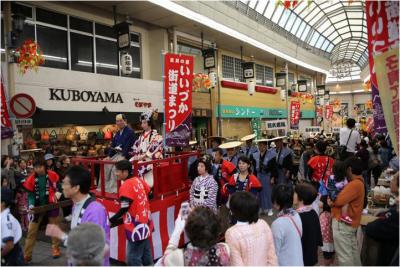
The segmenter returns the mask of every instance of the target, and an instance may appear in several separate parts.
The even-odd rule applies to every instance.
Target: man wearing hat
[[[272,189],[271,178],[274,179],[277,177],[276,158],[276,151],[272,148],[268,149],[268,145],[269,139],[261,139],[256,141],[258,144],[258,151],[252,154],[251,156],[255,170],[255,174],[261,182],[263,190],[260,193],[260,201],[261,213],[267,213],[269,217],[273,215],[272,206]]]
[[[245,142],[245,146],[242,146],[241,149],[240,154],[247,156],[245,157],[250,157],[252,154],[257,152],[258,150],[257,146],[253,145],[253,140],[255,139],[256,135],[257,134],[251,134],[241,138],[240,142]]]
[[[226,138],[218,136],[211,136],[207,138],[211,141],[211,147],[206,150],[206,153],[212,156],[213,154],[213,150],[219,147],[223,142]],[[226,152],[224,149],[224,156]]]
[[[23,253],[21,248],[19,242],[22,236],[22,232],[20,224],[16,219],[10,212],[10,207],[14,202],[14,198],[12,190],[6,188],[2,188],[1,191],[1,243],[2,241],[1,250],[1,264],[4,266],[21,266],[25,265],[24,262]]]
[[[233,142],[228,142],[223,144],[219,146],[219,148],[226,149],[226,153],[227,153],[226,157],[223,158],[236,166],[238,166],[238,160],[239,156],[236,149],[242,145],[242,142],[236,141],[231,141]]]
[[[132,129],[128,126],[127,125],[127,119],[125,115],[123,114],[119,114],[117,115],[116,116],[116,124],[118,128],[118,131],[112,139],[111,148],[108,155],[110,159],[111,158],[118,152],[120,152],[127,160],[129,157],[129,155],[132,150],[132,147],[135,141],[135,135]]]
[[[276,146],[275,150],[277,155],[276,158],[278,173],[278,177],[277,181],[274,182],[277,184],[286,184],[289,180],[291,177],[291,171],[293,167],[293,151],[287,147],[287,145],[288,141],[286,137],[280,136],[281,137],[276,137],[270,140],[275,142]]]
[[[30,219],[27,236],[25,243],[24,251],[25,263],[29,263],[32,259],[32,254],[40,224],[46,217],[49,223],[58,224],[59,209],[55,209],[44,213],[32,214],[32,208],[55,203],[60,198],[61,194],[58,186],[59,178],[58,174],[50,170],[47,170],[47,166],[44,159],[36,159],[33,164],[34,169],[34,173],[26,179],[22,186],[28,191],[28,206],[30,215]],[[60,240],[56,238],[52,238],[52,253],[54,259],[60,257]]]

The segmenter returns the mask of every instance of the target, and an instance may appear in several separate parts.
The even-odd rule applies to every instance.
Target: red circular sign
[[[17,118],[28,118],[32,116],[35,113],[36,109],[36,105],[34,100],[30,95],[22,93],[13,96],[10,101],[10,108],[11,110]]]

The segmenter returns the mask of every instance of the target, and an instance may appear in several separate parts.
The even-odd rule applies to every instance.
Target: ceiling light
[[[205,16],[195,12],[176,3],[169,0],[149,0],[149,2],[164,8],[172,12],[187,18],[195,21],[218,31],[224,33],[241,41],[249,44],[282,58],[293,63],[315,71],[329,75],[329,71],[309,64],[287,55],[265,44],[250,37],[231,28],[213,20]]]

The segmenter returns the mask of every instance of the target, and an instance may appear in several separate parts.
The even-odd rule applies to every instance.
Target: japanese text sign
[[[333,117],[333,106],[331,105],[327,105],[325,111],[326,114],[325,115],[326,119],[329,120]]]
[[[290,123],[291,129],[298,129],[298,126],[300,118],[300,102],[298,101],[291,101],[290,108]]]
[[[266,121],[266,129],[269,130],[274,130],[285,129],[286,131],[287,127],[286,124],[286,120],[272,120],[270,121]]]
[[[3,85],[3,81],[1,81],[1,126],[4,127],[11,127],[11,123],[9,117],[9,116],[6,99],[4,86]]]
[[[372,88],[374,94],[374,89],[378,88],[380,100],[382,104],[379,110],[380,114],[374,114],[374,118],[375,130],[382,126],[380,122],[375,120],[376,115],[384,116],[384,121],[395,150],[398,154],[399,134],[399,42],[399,1],[366,1],[366,8],[367,26],[368,32],[370,65],[371,81]],[[375,97],[373,93],[373,108],[377,110]]]
[[[169,146],[187,146],[190,138],[192,124],[192,85],[194,60],[192,56],[180,55],[168,53],[164,57],[164,95],[165,119],[166,127],[165,125],[166,145]]]

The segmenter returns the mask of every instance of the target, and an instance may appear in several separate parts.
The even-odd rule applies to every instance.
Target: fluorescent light
[[[182,6],[173,2],[169,0],[149,0],[149,2],[164,8],[172,12],[202,24],[218,31],[224,33],[241,41],[249,44],[268,52],[284,59],[293,63],[315,71],[329,75],[329,71],[309,64],[287,55],[248,36],[233,29],[215,21],[207,17]]]
[[[63,62],[67,62],[67,58],[55,56],[47,55],[43,55],[45,59],[46,58],[47,60],[56,61]]]
[[[365,92],[366,93],[372,91],[370,89],[366,90],[362,89],[357,89],[359,90],[354,90],[353,93],[361,93]]]
[[[77,65],[85,66],[89,66],[90,68],[93,64],[93,63],[88,61],[78,60]]]

